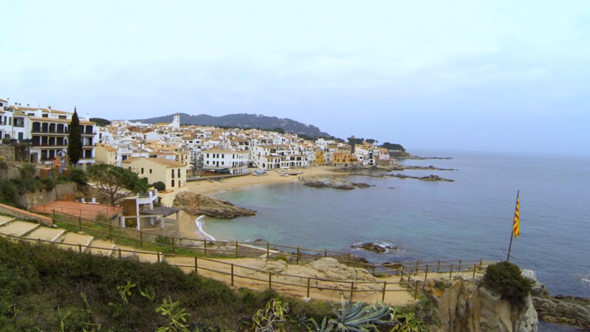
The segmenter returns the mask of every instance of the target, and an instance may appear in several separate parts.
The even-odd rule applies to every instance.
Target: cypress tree
[[[69,158],[70,164],[75,166],[78,162],[81,157],[83,152],[82,143],[82,138],[80,124],[78,115],[75,107],[73,116],[69,126],[68,144],[67,153]]]

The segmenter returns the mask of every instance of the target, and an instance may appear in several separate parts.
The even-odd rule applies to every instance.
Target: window
[[[149,173],[152,174],[152,169],[151,170],[150,168]]]
[[[43,119],[44,118],[48,118],[48,114],[42,114]]]
[[[175,184],[175,180],[171,180],[171,187],[173,188]]]
[[[59,115],[58,118],[59,119],[67,119],[67,116],[63,115]]]
[[[180,170],[179,168],[177,171],[177,176],[180,178],[181,177]]]
[[[141,174],[145,173],[144,172],[144,168],[142,166],[141,170]]]

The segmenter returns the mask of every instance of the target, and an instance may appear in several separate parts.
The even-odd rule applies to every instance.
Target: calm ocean
[[[454,171],[404,171],[407,175],[419,176],[435,174],[456,182],[425,182],[413,179],[379,178],[364,176],[351,176],[350,181],[367,183],[373,186],[367,189],[343,190],[309,188],[299,183],[264,186],[217,194],[218,198],[258,211],[258,215],[230,220],[204,219],[204,229],[218,239],[245,240],[265,239],[273,243],[319,249],[350,251],[350,246],[359,242],[379,241],[392,244],[402,250],[384,255],[369,254],[361,251],[352,251],[373,261],[466,259],[505,260],[509,243],[517,191],[520,190],[521,234],[513,241],[511,261],[523,268],[534,270],[539,280],[545,284],[551,293],[590,297],[590,166],[590,156],[578,156],[457,152],[445,151],[411,151],[415,155],[452,157],[452,160],[405,160],[404,164],[458,169]]]

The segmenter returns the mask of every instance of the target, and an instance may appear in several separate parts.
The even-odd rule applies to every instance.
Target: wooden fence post
[[[348,253],[347,262],[347,264],[345,265],[350,266],[351,258],[351,253]]]
[[[472,278],[475,278],[476,268],[477,270],[477,264],[474,264],[473,270],[473,274]]]
[[[459,264],[457,272],[460,272],[461,270],[461,268],[462,260],[459,260]]]
[[[269,258],[270,251],[270,247],[269,243],[267,243],[266,254],[267,261]],[[269,287],[270,289],[270,286]]]
[[[386,292],[387,283],[388,282],[384,281],[383,290],[382,298],[382,302],[386,301],[385,300],[385,296]]]
[[[118,248],[118,254],[120,260],[122,257],[122,255],[121,248]]]
[[[307,289],[307,298],[310,298],[310,288],[311,280],[310,282],[311,278],[309,277],[308,276]]]
[[[81,226],[81,217],[78,217],[79,231],[82,231]]]
[[[449,279],[452,279],[453,268],[453,264],[451,264],[450,269],[450,274]]]
[[[235,253],[237,259],[239,256],[239,245],[237,241],[235,243]],[[233,269],[233,264],[232,267]],[[233,287],[233,282],[232,285]]]
[[[296,260],[298,266],[300,262],[300,249],[301,248],[297,247],[297,258]],[[308,296],[309,298],[309,295]]]
[[[440,259],[437,264],[437,275],[439,273],[440,269]]]
[[[112,224],[109,224],[109,240],[113,241],[112,240]]]
[[[160,252],[157,252],[157,261],[160,262],[161,262]]]
[[[231,285],[233,288],[234,284],[234,265],[232,262],[231,267]]]
[[[351,282],[350,296],[350,300],[352,301],[354,289],[354,282]]]
[[[272,274],[273,273],[269,272],[268,287],[270,289],[272,288],[272,284],[271,280],[272,278]]]
[[[427,279],[429,270],[429,267],[427,263],[425,273],[424,283],[426,284]]]
[[[81,244],[77,245],[79,246],[79,253],[82,253],[82,245]]]
[[[419,261],[417,261],[416,264],[415,273],[413,274],[417,275],[419,270]]]
[[[324,257],[327,257],[327,250],[325,250],[324,253]]]
[[[143,231],[140,230],[140,245],[142,249],[144,248],[143,245]]]
[[[172,236],[172,249],[174,254],[176,253],[175,240],[174,236],[173,238]]]
[[[207,241],[205,238],[204,243],[204,256],[207,257]]]
[[[194,258],[194,264],[195,274],[198,274],[198,259],[196,255]]]
[[[417,298],[418,289],[419,283],[417,280],[415,286],[414,300],[418,299]]]
[[[483,261],[484,260],[480,259],[479,266],[479,272],[483,271],[482,270],[482,267]]]

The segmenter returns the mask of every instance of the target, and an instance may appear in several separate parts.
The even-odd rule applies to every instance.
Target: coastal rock
[[[370,251],[376,253],[385,253],[389,251],[390,250],[398,250],[398,248],[394,246],[387,244],[386,244],[368,242],[366,243],[355,244],[350,247],[356,249],[362,249],[368,251]]]
[[[371,186],[364,183],[352,183],[342,179],[317,178],[311,178],[309,179],[304,179],[304,185],[312,187],[321,188],[326,188],[343,189],[350,190],[355,188],[367,188]]]
[[[408,178],[413,179],[417,179],[423,181],[434,181],[451,182],[455,182],[453,181],[455,180],[442,178],[437,175],[430,175],[421,177],[411,176],[403,174],[398,173],[396,174],[387,174],[387,176],[400,178],[401,179],[406,179]]]
[[[197,194],[190,192],[182,192],[177,194],[176,198],[174,200],[173,206],[178,207],[187,213],[193,215],[204,215],[216,218],[223,218],[228,219],[240,216],[246,216],[255,215],[257,211],[238,207],[229,202],[216,199],[203,195]]]
[[[453,331],[478,332],[536,332],[538,328],[537,314],[529,296],[522,305],[513,305],[508,301],[502,300],[500,295],[482,286],[481,278],[469,279],[458,277],[452,280],[436,279],[428,280],[424,286],[424,294],[434,305],[431,315],[439,318],[439,323],[431,327],[432,332]]]

